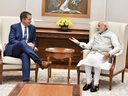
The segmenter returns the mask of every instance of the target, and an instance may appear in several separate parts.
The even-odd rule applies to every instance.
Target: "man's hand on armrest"
[[[38,50],[37,46],[36,48],[35,46],[34,51],[37,52]]]

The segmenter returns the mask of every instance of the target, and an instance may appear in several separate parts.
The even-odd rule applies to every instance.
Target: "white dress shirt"
[[[22,24],[22,21],[21,23],[22,35],[23,36],[22,39],[24,36],[25,26]],[[27,25],[26,28],[27,27],[26,31],[27,29],[27,38],[26,42],[28,42],[28,38],[29,36],[28,32],[29,30]]]

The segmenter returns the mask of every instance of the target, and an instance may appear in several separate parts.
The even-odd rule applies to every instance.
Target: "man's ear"
[[[107,25],[104,25],[104,26],[106,29],[107,31]]]
[[[22,18],[22,22],[24,22],[24,20],[26,19]]]

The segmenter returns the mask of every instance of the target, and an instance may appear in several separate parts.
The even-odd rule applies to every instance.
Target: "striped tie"
[[[23,40],[27,43],[27,27],[25,26],[24,36]]]

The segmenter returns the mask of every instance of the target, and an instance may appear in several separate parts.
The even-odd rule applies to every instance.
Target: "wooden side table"
[[[76,51],[74,49],[66,48],[62,48],[54,47],[52,48],[46,48],[45,50],[47,53],[47,61],[51,61],[50,60],[51,57],[57,59],[62,59],[69,58],[69,62],[68,73],[68,83],[69,85],[70,71],[71,62],[73,55],[73,53]],[[48,78],[47,83],[49,83],[49,77],[51,77],[51,66],[49,66],[48,69]]]

